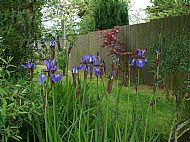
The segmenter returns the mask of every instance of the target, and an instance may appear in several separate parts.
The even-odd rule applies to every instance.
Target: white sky
[[[150,0],[131,0],[131,7],[129,13],[130,17],[129,22],[130,20],[130,24],[135,24],[145,22],[144,18],[145,19],[147,17],[144,10],[146,7],[151,5]]]
[[[131,0],[131,7],[129,11],[129,17],[130,15],[129,21],[130,25],[132,24],[136,24],[146,22],[146,20],[145,20],[147,16],[146,15],[144,11],[144,10],[146,7],[151,5],[150,0]],[[42,23],[46,26],[45,27],[49,28],[53,27],[54,23],[53,21],[49,21]]]

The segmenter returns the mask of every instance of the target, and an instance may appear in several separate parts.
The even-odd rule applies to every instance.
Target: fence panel
[[[122,47],[126,50],[129,51],[134,51],[138,48],[142,49],[146,48],[148,49],[151,45],[152,44],[156,42],[157,38],[160,33],[167,34],[168,34],[185,31],[190,32],[190,15],[185,15],[187,16],[179,16],[160,19],[152,20],[150,22],[141,24],[123,26],[119,26],[120,31],[118,37]],[[72,48],[71,55],[69,67],[71,69],[73,65],[77,65],[80,63],[80,59],[83,55],[94,54],[92,55],[96,56],[98,50],[100,53],[108,67],[108,71],[112,69],[111,68],[112,56],[107,56],[106,53],[107,49],[105,47],[104,49],[100,48],[102,44],[102,40],[101,36],[103,35],[103,31],[95,31],[97,32],[92,32],[86,35],[80,35],[76,43],[76,47]],[[147,66],[142,70],[141,75],[141,80],[143,80],[142,84],[152,85],[154,81],[154,78],[152,73],[150,73],[150,66]],[[121,64],[122,68],[121,70],[120,77],[126,79],[127,69],[127,59],[125,58],[122,62]],[[133,78],[135,78],[135,72],[133,69]]]

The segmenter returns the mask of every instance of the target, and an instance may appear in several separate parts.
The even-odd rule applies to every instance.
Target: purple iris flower
[[[42,81],[43,83],[46,77],[46,76],[47,75],[43,74],[39,76],[41,77],[38,78],[38,81],[42,83]]]
[[[78,73],[78,67],[74,66],[72,72],[73,74]]]
[[[94,72],[97,78],[100,74],[100,69],[95,67],[94,68]]]
[[[85,64],[91,63],[96,64],[96,57],[91,54],[90,55],[86,55],[81,58],[81,62],[83,62]]]
[[[146,65],[148,61],[146,60],[148,59],[137,59],[136,61],[136,65],[140,68],[144,67],[145,63]]]
[[[82,69],[84,70],[83,67],[84,69],[84,65],[81,64],[77,67],[78,71]]]
[[[28,62],[27,67],[28,65],[28,69],[33,69],[36,65],[30,62]]]
[[[78,66],[78,70],[82,70],[81,69],[84,71],[89,71],[90,69],[90,68],[89,64],[84,64],[86,65],[80,65]]]
[[[50,44],[50,48],[51,47],[55,46],[55,42],[53,38],[51,38],[50,41],[49,46]]]
[[[134,66],[136,59],[132,57],[129,57],[128,59],[128,63],[132,66]]]
[[[81,61],[82,62],[85,64],[89,63],[88,62],[88,55],[84,55],[86,56],[82,56]]]
[[[62,78],[62,74],[58,73],[59,74],[55,73],[53,74],[52,75],[52,80],[53,82],[57,82],[61,80]]]
[[[141,68],[145,66],[144,65],[148,63],[148,61],[145,57],[144,55],[146,51],[146,49],[142,49],[141,51],[141,49],[137,49],[136,56],[137,57],[129,57],[128,59],[128,63],[132,66],[134,66],[135,62],[137,66],[137,67]]]
[[[142,49],[141,51],[141,49],[137,49],[137,52],[136,53],[138,58],[143,58],[146,51],[146,49]]]
[[[55,67],[55,59],[51,60],[53,61],[47,60],[45,60],[44,63],[46,65],[46,69],[43,69],[43,70],[48,72],[49,74],[52,73],[52,72],[57,70]]]

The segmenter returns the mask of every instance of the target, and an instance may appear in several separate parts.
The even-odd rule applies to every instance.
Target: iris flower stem
[[[33,132],[33,136],[34,142],[36,141],[35,138],[35,133],[34,122],[33,111],[32,113],[32,124]],[[31,106],[32,108],[32,81],[30,81],[30,96]]]
[[[57,108],[56,110],[57,106],[56,104],[57,102],[57,97],[55,91],[55,86],[52,86],[53,98],[53,108],[54,122],[54,137],[55,135],[54,141],[57,142]]]
[[[139,91],[140,79],[140,69],[138,67],[137,72],[137,99],[138,101]]]
[[[67,63],[66,63],[66,68],[67,68],[67,75],[66,75],[66,86],[67,86],[67,88],[68,88],[68,81],[69,81],[69,78],[68,78],[68,72],[69,72],[69,69],[68,69],[68,61],[69,61],[69,56],[67,56]],[[68,89],[67,90],[68,90]]]
[[[159,72],[159,65],[157,65],[156,78],[156,84],[155,97],[156,99],[156,92],[158,89],[158,84]],[[156,100],[155,102],[155,112],[156,110]],[[157,54],[157,56],[158,56],[158,55]]]
[[[145,126],[144,135],[143,142],[146,142],[146,136],[147,128],[148,116],[151,103],[154,96],[152,96],[150,100],[148,105],[146,117],[145,122]]]
[[[125,130],[125,134],[124,141],[127,141],[127,131],[128,127],[129,113],[129,108],[130,104],[129,106],[130,97],[130,93],[131,89],[130,91],[131,85],[131,67],[129,63],[128,68],[128,99],[127,106],[128,104],[127,110],[126,123]]]
[[[116,105],[116,115],[115,113],[116,117],[116,121],[115,132],[115,141],[117,141],[117,137],[118,123],[118,118],[119,104],[119,88],[118,90],[119,86],[119,81],[117,78],[116,87],[116,92],[117,96]]]
[[[87,120],[87,142],[89,138],[89,119],[90,113],[89,115],[90,111],[89,113],[90,105],[90,96],[89,94],[88,101],[88,107]]]
[[[46,102],[45,107],[45,117],[44,115],[45,119],[45,128],[46,138],[46,142],[48,142],[48,128],[47,115],[48,99],[48,95],[47,97],[48,94],[47,85],[45,89],[44,88],[45,92],[45,97],[46,101],[44,102]]]
[[[106,106],[106,123],[105,136],[105,141],[108,141],[107,136],[108,138],[108,133],[107,130],[108,132],[108,128],[109,114],[109,104],[110,98],[108,93],[107,92]]]
[[[96,87],[97,91],[97,96],[98,106],[97,110],[96,123],[96,134],[97,136],[95,137],[98,137],[98,135],[99,123],[98,123],[100,120],[99,121],[100,117],[100,101],[99,94],[99,90],[98,86],[99,88],[98,81],[99,81],[97,76],[97,83],[96,81],[97,85],[97,89]],[[97,138],[96,139],[97,141]]]

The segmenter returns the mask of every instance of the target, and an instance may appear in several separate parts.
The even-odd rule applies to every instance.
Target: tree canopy
[[[150,19],[162,18],[166,17],[173,16],[181,15],[190,14],[190,1],[188,0],[152,0],[152,6],[150,6],[146,9],[150,17]]]
[[[122,0],[85,0],[80,2],[84,3],[83,4],[80,9],[79,7],[79,12],[78,14],[82,19],[79,24],[81,34],[86,33],[90,31],[95,31],[96,29],[101,30],[113,28],[114,26],[123,25],[127,25],[129,24],[128,11],[129,8],[128,3]]]
[[[3,58],[7,58],[9,56],[15,57],[13,59],[13,64],[17,64],[25,62],[29,59],[31,59],[33,55],[33,47],[35,46],[34,42],[41,34],[41,21],[42,13],[40,12],[44,2],[43,0],[2,0],[0,6],[0,28],[1,46],[0,44],[1,55]]]

